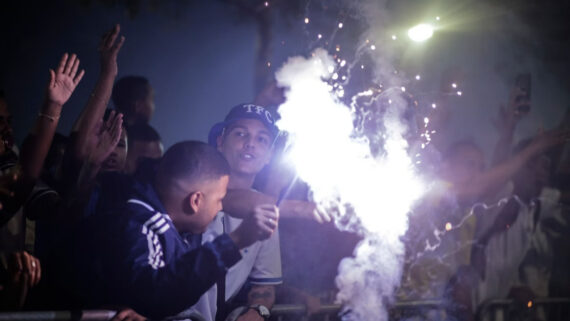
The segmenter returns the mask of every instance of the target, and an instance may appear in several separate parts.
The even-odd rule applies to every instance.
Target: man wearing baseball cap
[[[231,301],[246,284],[251,286],[247,296],[247,304],[233,312],[239,315],[238,320],[263,320],[269,318],[271,308],[275,300],[275,285],[282,283],[279,237],[277,230],[268,240],[257,242],[241,251],[242,259],[230,269],[224,279],[219,280],[216,285],[209,289],[190,310],[199,313],[207,320],[223,320],[231,308],[226,302]],[[252,189],[255,177],[271,159],[273,152],[273,143],[279,132],[269,111],[262,107],[252,104],[240,104],[231,109],[224,121],[216,124],[211,128],[207,141],[219,150],[230,164],[231,171],[228,189]],[[240,225],[242,219],[220,212],[203,235],[202,242],[207,242],[224,233],[230,233]],[[279,213],[275,204],[258,205],[249,215],[260,216],[268,212]]]

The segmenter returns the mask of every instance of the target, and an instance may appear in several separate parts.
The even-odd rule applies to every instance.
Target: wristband
[[[55,116],[53,116],[39,112],[38,117],[42,117],[47,119],[51,121],[49,122],[55,122],[59,120],[60,116],[61,115]]]

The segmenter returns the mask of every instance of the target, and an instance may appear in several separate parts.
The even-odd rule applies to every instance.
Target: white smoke
[[[354,121],[356,112],[341,102],[330,83],[338,66],[325,50],[317,49],[310,58],[291,57],[275,75],[279,85],[286,88],[286,102],[279,107],[280,119],[278,123],[279,128],[289,133],[292,143],[289,154],[290,159],[295,165],[299,177],[309,184],[316,202],[334,213],[337,226],[359,232],[365,237],[355,250],[353,258],[346,258],[341,262],[337,279],[339,290],[338,299],[349,313],[345,314],[345,320],[387,320],[386,301],[390,299],[400,280],[404,249],[400,238],[406,231],[408,226],[407,215],[413,202],[420,197],[423,189],[407,151],[408,146],[404,136],[407,127],[399,120],[406,104],[400,96],[394,95],[382,122],[385,129],[383,152],[375,158],[371,152],[368,139],[355,135]]]

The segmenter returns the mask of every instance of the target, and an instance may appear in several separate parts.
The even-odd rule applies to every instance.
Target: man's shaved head
[[[156,182],[160,188],[167,188],[182,182],[186,186],[194,186],[206,181],[215,180],[230,174],[230,168],[224,157],[214,148],[205,143],[196,141],[185,141],[176,144],[169,148],[163,157],[160,163],[156,178]]]

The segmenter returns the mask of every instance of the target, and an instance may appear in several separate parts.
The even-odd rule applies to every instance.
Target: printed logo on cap
[[[260,106],[259,106],[252,104],[245,104],[241,106],[246,110],[247,113],[256,113],[256,114],[264,116],[267,121],[271,124],[275,123],[274,122],[273,118],[269,111]]]

